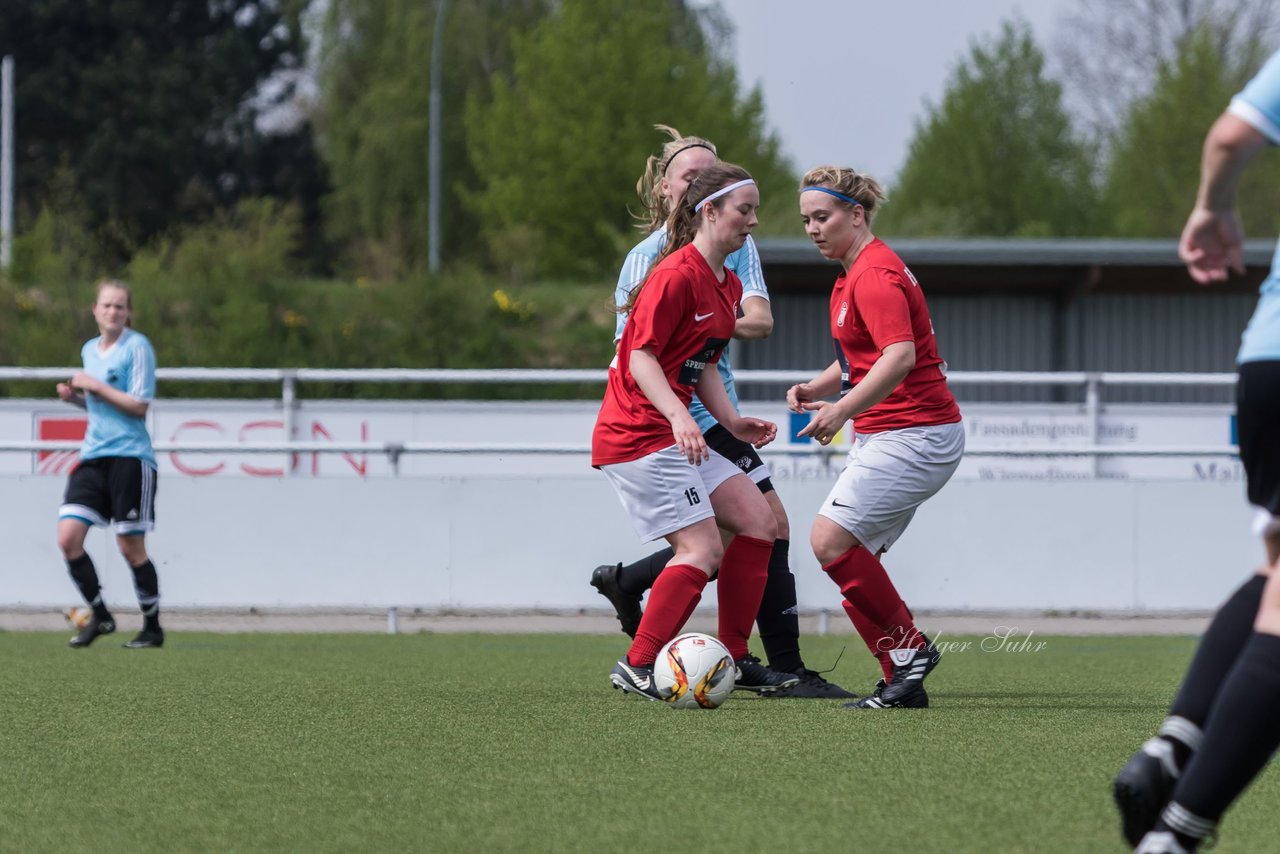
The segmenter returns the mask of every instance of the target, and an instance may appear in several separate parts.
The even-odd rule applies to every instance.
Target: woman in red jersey
[[[819,512],[810,534],[815,556],[843,594],[845,610],[873,654],[880,660],[885,676],[874,694],[845,708],[920,708],[929,705],[923,679],[936,665],[940,653],[918,629],[878,557],[900,537],[920,504],[940,489],[957,469],[965,443],[960,411],[947,385],[922,289],[900,258],[871,232],[871,219],[885,195],[876,181],[847,168],[821,167],[808,171],[801,181],[800,210],[806,231],[825,258],[840,260],[844,268],[831,295],[830,318],[836,360],[817,377],[788,389],[787,402],[792,411],[812,413],[810,424],[800,433],[826,445],[851,418],[856,436],[845,467]],[[834,403],[820,399],[839,395]]]
[[[718,162],[703,170],[688,187],[667,223],[670,236],[665,250],[625,307],[629,318],[620,340],[592,440],[592,465],[602,470],[618,494],[643,542],[665,537],[675,553],[655,583],[631,647],[609,675],[614,687],[652,699],[662,699],[652,677],[657,651],[677,634],[695,607],[710,576],[718,572],[719,636],[737,663],[754,681],[769,678],[781,688],[797,682],[797,676],[769,671],[748,656],[747,642],[762,595],[777,527],[773,512],[755,484],[732,462],[709,448],[688,407],[695,391],[716,420],[738,438],[760,448],[777,436],[775,424],[738,415],[729,399],[715,364],[733,334],[743,290],[740,280],[723,265],[727,256],[741,247],[757,221],[759,190],[742,167]],[[736,535],[725,547],[718,526]]]

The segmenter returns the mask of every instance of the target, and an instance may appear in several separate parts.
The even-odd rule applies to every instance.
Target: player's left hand
[[[1239,215],[1235,210],[1217,211],[1197,207],[1189,217],[1179,241],[1179,255],[1194,280],[1203,285],[1226,281],[1230,273],[1242,274],[1246,271],[1243,259],[1243,229]]]
[[[751,444],[756,448],[760,448],[775,440],[777,433],[777,425],[771,422],[749,417],[741,417],[734,425],[733,434],[742,440]]]
[[[82,371],[75,374],[71,379],[69,384],[73,388],[88,393],[93,393],[99,387],[99,381]]]
[[[798,433],[797,437],[809,436],[822,445],[828,445],[842,428],[847,420],[832,403],[823,401],[803,403],[803,409],[814,413],[809,424]]]

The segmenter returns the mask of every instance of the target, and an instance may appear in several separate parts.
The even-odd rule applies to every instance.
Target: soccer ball
[[[659,651],[654,668],[655,686],[673,708],[698,708],[715,709],[725,701],[735,686],[736,667],[730,653],[716,638],[701,633],[686,633],[675,638]]]
[[[93,614],[92,609],[85,607],[72,607],[66,611],[64,615],[69,623],[78,630],[83,629],[87,626]]]

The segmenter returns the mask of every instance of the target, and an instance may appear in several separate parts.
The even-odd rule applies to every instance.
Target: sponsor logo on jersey
[[[708,338],[705,343],[703,349],[696,355],[685,360],[677,377],[677,384],[691,386],[696,386],[706,365],[728,344],[728,339]]]

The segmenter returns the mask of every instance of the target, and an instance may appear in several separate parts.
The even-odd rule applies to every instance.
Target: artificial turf
[[[66,648],[63,635],[0,632],[0,852],[342,851],[515,852],[692,850],[702,852],[849,852],[863,848],[918,852],[1087,852],[1124,850],[1109,793],[1109,779],[1160,721],[1195,644],[1194,638],[1037,636],[1023,649],[960,637],[929,680],[929,710],[844,711],[836,701],[761,699],[738,692],[718,711],[678,711],[611,690],[606,674],[625,646],[615,637],[526,635],[363,635],[171,634],[163,650],[125,651],[114,636],[78,652]],[[1225,818],[1218,852],[1275,850],[1280,779],[1268,771]],[[855,690],[869,690],[878,672],[855,637],[820,637],[803,641],[810,666],[819,666],[849,648],[829,678]]]

